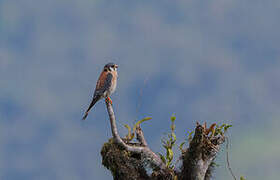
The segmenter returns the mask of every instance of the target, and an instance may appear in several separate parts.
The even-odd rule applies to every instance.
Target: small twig
[[[230,166],[229,157],[229,140],[227,136],[226,138],[226,158],[228,170],[229,170],[231,175],[234,179],[234,180],[238,180],[237,179],[232,170]]]
[[[121,138],[118,133],[116,123],[114,112],[112,106],[109,102],[105,101],[107,108],[107,109],[109,116],[111,125],[111,129],[113,137],[116,141],[119,144],[123,146],[126,150],[138,153],[141,153],[143,151],[143,147],[133,147],[126,144]]]
[[[139,124],[136,126],[136,130],[137,140],[142,144],[140,145],[147,146],[147,143],[144,137],[143,131],[142,130]]]

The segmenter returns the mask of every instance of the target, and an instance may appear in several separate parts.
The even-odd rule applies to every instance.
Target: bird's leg
[[[104,100],[108,101],[112,106],[112,99],[111,101],[110,97],[108,97]]]

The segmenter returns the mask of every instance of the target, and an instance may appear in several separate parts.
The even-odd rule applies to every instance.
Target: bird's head
[[[117,71],[118,65],[114,63],[109,63],[104,66],[104,71]]]

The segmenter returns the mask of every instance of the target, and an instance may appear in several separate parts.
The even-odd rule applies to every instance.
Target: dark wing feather
[[[103,87],[102,87],[99,89],[95,91],[94,95],[102,95],[106,92],[105,91],[109,90],[110,86],[111,88],[113,76],[111,73],[108,73],[104,83]]]
[[[86,112],[85,113],[84,117],[83,118],[84,121],[88,115],[88,114],[90,110],[99,99],[100,101],[100,99],[106,90],[108,90],[112,84],[112,80],[113,76],[111,73],[108,73],[104,83],[103,87],[100,88],[95,90],[93,99]]]
[[[112,81],[113,77],[112,73],[108,73],[104,87],[105,89],[102,91],[104,92],[109,89],[112,85]]]

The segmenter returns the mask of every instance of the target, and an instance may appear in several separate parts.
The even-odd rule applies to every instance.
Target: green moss
[[[114,178],[119,180],[126,179],[128,180],[133,179],[139,179],[139,177],[141,177],[140,179],[147,179],[148,177],[144,167],[143,167],[140,154],[135,154],[127,151],[123,148],[115,143],[113,139],[109,139],[109,141],[103,145],[101,152],[102,158],[102,163],[106,168],[110,170]]]

